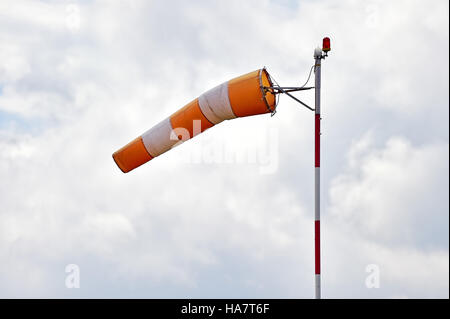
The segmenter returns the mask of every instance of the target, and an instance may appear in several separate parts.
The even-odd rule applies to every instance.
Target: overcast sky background
[[[0,297],[276,298],[310,298],[314,296],[313,194],[313,113],[283,96],[275,116],[265,115],[226,121],[130,173],[122,174],[110,156],[113,152],[208,89],[234,77],[265,66],[280,85],[302,85],[313,62],[313,51],[325,35],[332,39],[332,50],[322,67],[322,246],[323,298],[449,298],[449,15],[448,0],[359,1],[355,0],[283,1],[256,0],[204,1],[0,1]],[[67,264],[80,266],[80,289],[68,289],[65,285]],[[368,265],[377,265],[380,276],[380,288],[366,288]],[[302,93],[303,99],[313,106],[313,94]]]

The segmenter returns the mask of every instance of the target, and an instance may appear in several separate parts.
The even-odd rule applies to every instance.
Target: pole
[[[322,49],[318,48],[314,52],[315,62],[315,219],[314,223],[315,243],[315,299],[321,299],[321,272],[320,249],[320,133],[320,123],[321,119],[320,114],[320,99],[321,77],[321,69]]]

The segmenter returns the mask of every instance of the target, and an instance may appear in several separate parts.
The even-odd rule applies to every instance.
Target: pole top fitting
[[[325,37],[324,39],[323,37],[322,47],[320,47],[318,46],[314,51],[314,58],[317,59],[324,59],[328,56],[328,52],[331,50],[330,39],[329,37]]]

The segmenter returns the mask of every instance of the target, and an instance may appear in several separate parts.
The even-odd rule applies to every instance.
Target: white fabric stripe
[[[202,112],[208,120],[214,124],[218,124],[224,120],[237,118],[236,117],[232,110],[229,99],[228,92],[228,82],[225,82],[202,94],[198,99],[199,105]]]
[[[175,139],[171,139],[172,127],[169,117],[147,131],[142,135],[142,139],[145,147],[152,157],[159,156],[167,151],[179,141],[177,136],[175,134]]]

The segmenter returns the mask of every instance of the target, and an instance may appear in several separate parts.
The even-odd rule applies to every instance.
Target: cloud
[[[312,63],[312,51],[325,34],[332,38],[332,51],[323,68],[323,191],[323,297],[448,297],[448,69],[447,59],[435,63],[436,51],[448,56],[448,2],[440,1],[425,10],[423,1],[375,1],[362,4],[356,1],[281,1],[248,1],[206,2],[200,1],[163,3],[142,1],[39,2],[21,1],[0,3],[0,118],[0,198],[0,297],[311,297],[313,293],[313,115],[290,99],[282,98],[277,115],[226,121],[125,176],[112,162],[111,153],[212,86],[265,65],[281,84],[303,84]],[[74,263],[80,267],[81,289],[65,288],[65,266]],[[364,286],[367,264],[380,265],[381,289],[368,289]],[[313,106],[313,94],[307,93],[302,98]]]
[[[446,194],[446,186],[448,182],[448,143],[443,143],[414,147],[407,139],[399,137],[391,137],[382,149],[376,149],[370,143],[371,136],[369,135],[356,142],[349,152],[349,166],[346,172],[336,176],[331,183],[330,194],[330,214],[345,224],[350,224],[364,236],[377,240],[381,239],[387,243],[401,245],[440,245],[448,249],[448,208],[448,198]]]
[[[399,295],[414,297],[432,297],[436,294],[444,296],[447,292],[448,270],[448,199],[446,185],[448,185],[448,143],[432,144],[413,147],[407,139],[399,137],[391,137],[382,148],[373,147],[373,133],[369,133],[353,143],[348,153],[348,165],[343,172],[332,180],[329,192],[328,222],[329,226],[325,228],[324,245],[328,246],[327,250],[333,255],[331,265],[333,277],[337,287],[348,285],[337,274],[344,272],[356,273],[366,265],[375,264],[380,268],[381,285],[393,295],[384,297],[392,297]],[[379,291],[371,291],[362,286],[353,289],[353,293],[345,292],[351,297],[383,297]],[[349,252],[348,258],[335,262],[342,251]],[[351,256],[350,251],[359,252]],[[353,274],[348,277],[359,277]],[[350,281],[349,285],[357,279]]]

